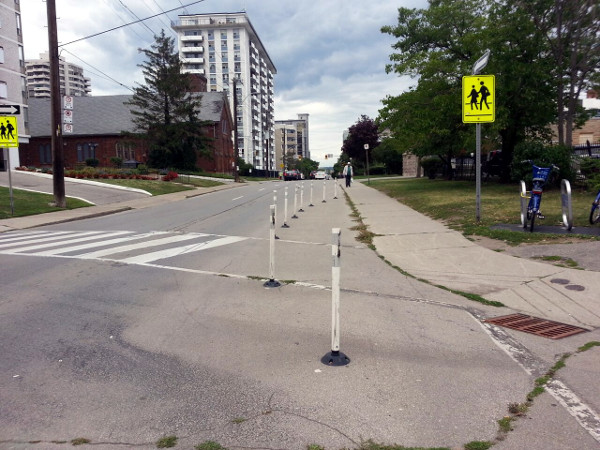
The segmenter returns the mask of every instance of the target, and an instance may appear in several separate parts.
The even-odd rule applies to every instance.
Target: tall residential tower
[[[171,25],[178,35],[179,52],[185,72],[202,74],[208,79],[208,91],[223,91],[227,92],[237,126],[237,147],[239,156],[259,170],[277,171],[275,159],[274,142],[274,77],[276,69],[245,12],[231,13],[180,15],[178,22]],[[235,88],[235,97],[231,94]]]
[[[26,66],[27,82],[29,97],[44,98],[50,98],[50,60],[49,53],[40,54],[40,58],[36,60],[26,60]],[[90,78],[84,76],[83,70],[80,66],[66,62],[61,56],[59,66],[60,91],[61,95],[80,96],[86,96],[90,94],[91,90],[91,82]]]

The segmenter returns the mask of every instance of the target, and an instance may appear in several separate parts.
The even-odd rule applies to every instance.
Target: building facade
[[[309,114],[298,114],[298,119],[282,120],[275,121],[275,145],[276,161],[278,170],[288,168],[289,158],[297,159],[310,158],[309,139]]]
[[[64,159],[65,167],[72,168],[86,164],[87,159],[97,159],[101,167],[109,167],[113,165],[111,158],[118,157],[127,165],[146,164],[148,157],[148,143],[141,139],[129,136],[125,133],[134,133],[136,129],[128,102],[133,98],[129,95],[116,95],[114,96],[91,96],[75,98],[73,102],[73,133],[63,133]],[[225,173],[231,173],[234,162],[234,151],[231,137],[232,119],[225,93],[209,93],[201,92],[201,107],[197,118],[204,123],[202,133],[208,138],[210,149],[210,157],[198,157],[196,165],[206,171]],[[50,111],[50,98],[31,98],[30,102],[31,112],[31,135],[30,142],[19,147],[21,166],[52,167]]]
[[[229,13],[180,15],[178,21],[171,26],[178,34],[179,53],[185,72],[202,74],[208,79],[208,91],[227,91],[237,130],[237,142],[235,142],[239,156],[260,171],[277,171],[274,147],[274,77],[276,69],[246,13]]]
[[[19,145],[29,142],[29,127],[23,41],[19,0],[0,0],[0,105],[17,105],[20,109],[20,114],[13,116],[17,118],[18,141]],[[20,166],[18,148],[0,149],[0,170],[7,170],[9,159],[11,168]]]
[[[28,60],[25,62],[28,94],[30,98],[50,98],[50,60],[48,52],[40,54],[40,58],[36,60]],[[66,62],[64,58],[60,58],[59,68],[60,88],[61,95],[79,96],[88,96],[91,92],[91,82],[90,78],[84,76],[83,69],[79,66]]]

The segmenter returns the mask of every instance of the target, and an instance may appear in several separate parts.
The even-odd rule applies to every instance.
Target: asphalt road
[[[457,448],[473,440],[492,440],[509,403],[523,401],[533,381],[488,335],[478,320],[495,310],[406,276],[385,264],[367,246],[356,241],[355,224],[341,192],[335,200],[331,183],[322,202],[323,183],[315,183],[311,207],[310,183],[305,184],[301,213],[294,206],[294,183],[265,183],[248,185],[161,206],[0,235],[0,342],[0,448],[65,448],[52,442],[87,437],[98,448],[155,448],[155,442],[166,434],[179,436],[179,448],[190,448],[210,439],[228,448],[306,449],[312,443],[330,449],[355,448],[364,440],[409,446],[447,446]],[[329,367],[320,358],[331,349],[331,228],[342,228],[341,350],[351,358],[349,366]],[[269,207],[276,189],[280,207],[286,185],[289,189],[287,217],[278,209],[275,278],[288,283],[278,288],[265,288],[262,281],[269,276]],[[595,448],[596,443],[582,428],[570,427],[566,433],[574,448]],[[543,359],[531,355],[531,366],[543,366]],[[280,227],[285,219],[291,228]]]

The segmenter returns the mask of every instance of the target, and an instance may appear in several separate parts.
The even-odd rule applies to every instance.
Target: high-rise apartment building
[[[298,119],[281,120],[275,121],[275,144],[276,160],[278,169],[287,168],[290,158],[296,159],[303,158],[310,158],[309,141],[309,114],[298,114]]]
[[[50,98],[50,60],[48,52],[40,54],[40,58],[36,60],[27,60],[25,64],[26,65],[27,85],[29,97],[44,98]],[[90,78],[84,76],[83,69],[79,66],[65,61],[64,58],[60,58],[59,68],[60,86],[61,95],[80,96],[86,96],[90,94],[91,90],[91,82]]]
[[[179,53],[185,72],[202,74],[208,79],[208,91],[227,91],[237,127],[237,147],[239,156],[259,170],[277,171],[274,147],[274,77],[276,69],[246,13],[229,13],[180,15],[178,22],[171,25],[178,34]]]
[[[0,0],[0,105],[18,105],[20,109],[20,114],[13,116],[17,118],[18,143],[27,143],[29,139],[27,99],[23,42],[23,36],[21,24],[20,4],[18,0]],[[17,147],[9,149],[0,151],[0,170],[6,170],[8,159],[12,168],[20,165]]]

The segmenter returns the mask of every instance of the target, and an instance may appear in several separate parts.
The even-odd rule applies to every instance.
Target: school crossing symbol
[[[495,79],[494,75],[475,75],[471,76],[464,76],[462,80],[462,118],[464,123],[479,123],[494,122],[495,118]]]
[[[0,116],[0,147],[18,147],[18,141],[17,118],[14,116]]]

